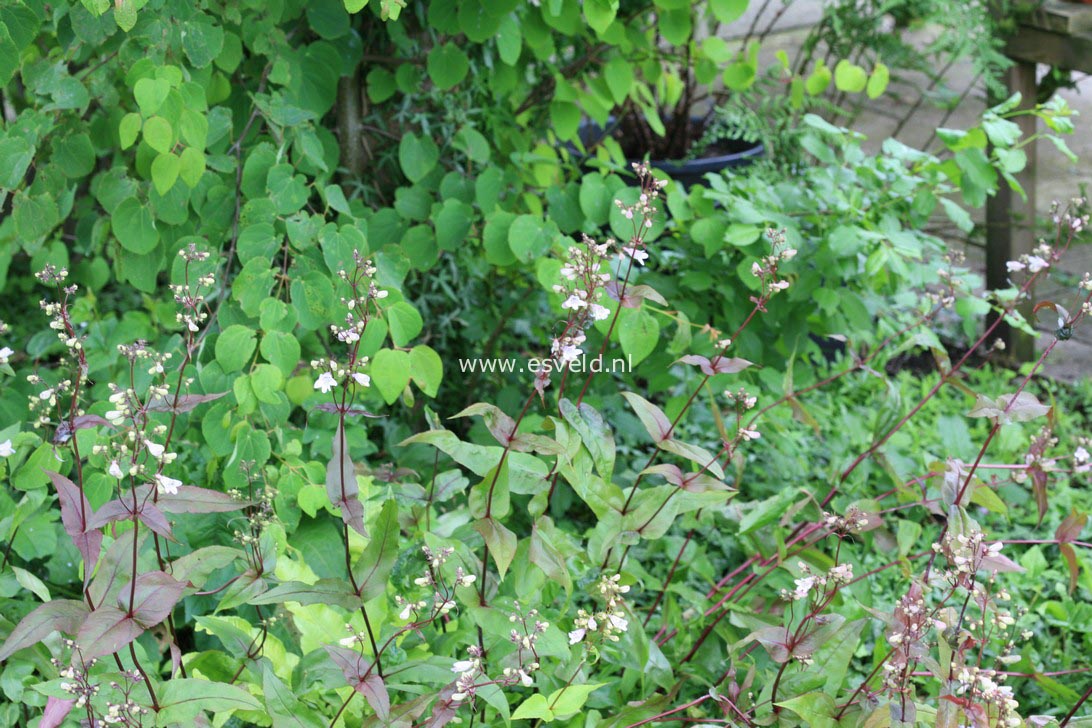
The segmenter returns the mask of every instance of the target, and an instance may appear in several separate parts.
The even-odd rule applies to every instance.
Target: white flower
[[[117,461],[113,460],[110,464],[108,468],[108,474],[117,479],[123,478],[123,473]]]
[[[177,495],[179,487],[183,484],[180,480],[174,479],[160,474],[156,474],[155,479],[159,488],[160,492],[172,495]]]
[[[520,677],[520,681],[524,687],[531,687],[533,684],[533,680],[527,672],[521,670],[519,671]]]
[[[42,400],[46,400],[50,399],[53,395],[54,389],[46,389],[39,394],[39,398]]]
[[[815,576],[809,576],[794,580],[796,587],[792,593],[792,598],[795,600],[800,600],[806,598],[813,587],[815,582]]]
[[[579,347],[571,345],[565,345],[561,347],[560,358],[562,364],[568,364],[577,360],[582,355],[582,351]]]
[[[1079,464],[1087,463],[1092,457],[1084,446],[1079,446],[1074,453],[1074,461]]]
[[[344,647],[351,647],[358,643],[358,639],[356,635],[352,635],[350,636],[339,640],[339,644]]]
[[[399,618],[403,620],[409,620],[412,614],[413,604],[412,602],[407,603],[399,615]]]
[[[645,261],[649,258],[648,253],[644,250],[638,249],[634,246],[624,247],[623,246],[622,251],[640,265],[644,265]]]
[[[1048,267],[1049,265],[1047,261],[1040,257],[1035,255],[1031,255],[1028,260],[1028,272],[1035,273]]]
[[[605,319],[609,317],[610,313],[609,309],[597,303],[593,303],[589,305],[589,310],[592,318],[597,321]]]
[[[1007,261],[1006,265],[1008,272],[1017,272],[1025,269],[1027,267],[1024,263],[1017,261]]]
[[[156,459],[160,459],[164,452],[164,446],[150,441],[146,441],[145,445],[150,454]]]
[[[748,441],[758,439],[762,436],[759,431],[753,429],[749,429],[743,428],[739,432],[744,441]]]
[[[352,374],[353,380],[359,385],[365,387],[370,386],[370,378],[368,375],[358,372]]]
[[[569,296],[562,304],[562,309],[570,309],[574,310],[586,307],[588,304],[581,297],[574,293]]]
[[[333,388],[337,386],[337,382],[333,377],[330,372],[323,372],[314,383],[314,389],[327,393]]]
[[[623,632],[627,631],[628,621],[619,615],[613,614],[609,616],[610,623],[613,628]]]
[[[461,660],[455,662],[452,666],[452,672],[459,673],[464,673],[474,671],[476,668],[476,662],[473,660]]]
[[[583,640],[586,634],[586,629],[580,628],[569,632],[568,635],[570,645],[575,644]]]
[[[8,363],[9,359],[15,352],[10,348],[5,346],[6,347],[0,348],[0,365]]]
[[[12,441],[9,439],[1,443],[0,444],[0,457],[7,457],[15,453],[15,451],[12,445]]]
[[[763,273],[763,268],[757,261],[752,263],[751,272],[756,277],[762,277]]]

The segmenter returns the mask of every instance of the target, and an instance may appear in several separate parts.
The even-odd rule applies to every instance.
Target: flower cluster
[[[787,242],[786,231],[769,228],[766,232],[766,236],[770,243],[771,253],[760,260],[752,263],[751,273],[762,282],[762,290],[764,298],[785,290],[790,286],[790,282],[781,276],[779,271],[782,264],[791,260],[797,255],[797,250],[788,246]]]
[[[323,358],[311,361],[311,368],[322,372],[315,380],[313,388],[325,394],[350,379],[358,385],[364,387],[370,386],[371,381],[369,376],[361,370],[368,364],[369,357],[362,357],[357,360],[355,367],[349,368],[345,367],[335,360]]]
[[[1000,684],[1006,676],[995,671],[971,665],[962,668],[956,675],[956,679],[959,684],[956,693],[963,696],[969,701],[978,703],[996,709],[996,723],[990,724],[1015,728],[1025,724],[1018,712],[1019,702],[1015,700],[1010,686]]]
[[[414,584],[419,587],[433,589],[431,601],[427,599],[408,599],[399,594],[393,598],[400,609],[399,618],[405,621],[419,621],[425,613],[429,614],[428,619],[433,619],[447,614],[457,606],[454,600],[454,589],[460,587],[468,587],[476,582],[476,576],[465,572],[461,567],[456,567],[454,577],[449,583],[443,574],[442,567],[454,552],[453,548],[445,547],[435,551],[427,546],[422,546],[422,552],[427,562],[421,576],[414,579]]]
[[[820,594],[834,591],[853,580],[853,566],[849,563],[837,564],[824,573],[814,573],[806,563],[798,562],[797,566],[804,575],[794,580],[795,588],[791,591],[784,588],[781,592],[781,598],[787,601],[800,601],[809,598],[813,592]]]
[[[578,610],[578,615],[574,622],[575,629],[568,633],[570,645],[589,640],[593,635],[597,635],[604,640],[616,642],[620,640],[618,633],[627,632],[628,622],[625,616],[625,604],[623,595],[629,591],[630,587],[620,583],[620,575],[602,576],[598,585],[599,596],[606,602],[604,609],[594,612],[589,612],[583,609]]]
[[[525,615],[520,611],[520,605],[518,601],[513,604],[517,611],[509,615],[509,622],[520,625],[520,629],[513,628],[509,635],[509,641],[517,647],[516,657],[517,666],[504,668],[502,682],[509,685],[520,684],[525,687],[530,687],[533,683],[533,673],[540,668],[539,658],[536,647],[539,638],[549,627],[549,623],[539,619],[539,611],[533,608]]]
[[[577,314],[586,311],[588,319],[595,321],[606,319],[609,314],[609,310],[597,302],[601,299],[603,289],[611,279],[611,273],[600,271],[615,242],[612,238],[603,244],[598,244],[586,235],[582,239],[583,247],[574,245],[569,247],[567,260],[559,271],[563,282],[552,287],[555,292],[565,297],[562,308]]]
[[[655,179],[647,165],[643,163],[633,163],[632,167],[639,180],[641,191],[635,204],[628,205],[618,198],[613,202],[624,218],[633,222],[633,232],[631,238],[622,248],[623,255],[639,265],[644,265],[648,258],[644,237],[653,226],[657,211],[656,202],[668,181]]]
[[[184,283],[169,286],[180,309],[176,315],[176,322],[185,328],[189,334],[197,333],[208,318],[208,310],[205,302],[207,294],[215,284],[215,276],[210,273],[198,277],[195,285],[191,285],[189,268],[192,263],[206,261],[210,256],[209,252],[200,250],[192,243],[179,251],[179,256],[186,261]]]
[[[455,691],[450,698],[454,701],[459,702],[473,699],[477,688],[477,679],[484,676],[483,659],[484,655],[480,647],[473,645],[467,648],[468,659],[457,661],[452,665],[452,671],[458,674],[455,684]]]
[[[850,506],[844,516],[823,512],[823,523],[832,533],[840,537],[845,537],[864,531],[870,524],[870,518],[856,506]]]

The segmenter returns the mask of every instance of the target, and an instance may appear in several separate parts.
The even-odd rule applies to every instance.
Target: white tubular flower
[[[1049,263],[1041,257],[1036,255],[1031,255],[1028,259],[1027,267],[1029,272],[1035,273],[1048,267]]]
[[[155,479],[161,493],[172,495],[177,495],[179,487],[183,484],[180,480],[174,479],[160,474],[156,474]]]
[[[338,385],[331,373],[327,371],[322,373],[314,383],[314,389],[319,390],[325,394]]]
[[[10,348],[5,346],[5,347],[0,348],[0,365],[7,364],[10,358],[15,352]]]
[[[120,480],[124,477],[124,474],[116,460],[112,460],[108,468],[108,474],[113,477]]]
[[[639,265],[644,265],[649,258],[648,253],[644,250],[638,249],[634,246],[627,247],[623,247],[622,250],[625,254],[629,256]]]
[[[758,439],[761,437],[761,433],[756,430],[743,428],[739,432],[744,441],[749,441]]]
[[[589,305],[589,310],[592,318],[597,321],[604,320],[609,317],[610,313],[609,309],[597,303],[593,303]]]
[[[371,381],[369,376],[360,372],[356,372],[352,374],[353,380],[359,385],[365,387],[369,387]]]
[[[15,450],[10,439],[0,442],[0,457],[7,457],[14,454]]]
[[[576,644],[580,642],[584,639],[587,630],[583,628],[579,628],[569,632],[568,635],[570,645]]]
[[[1006,266],[1009,273],[1023,271],[1026,267],[1024,263],[1017,261],[1006,261]]]
[[[145,444],[147,450],[154,458],[158,459],[162,458],[165,449],[164,446],[154,442],[148,441]]]
[[[587,307],[588,303],[575,293],[569,296],[561,305],[563,309],[568,309],[575,310]]]

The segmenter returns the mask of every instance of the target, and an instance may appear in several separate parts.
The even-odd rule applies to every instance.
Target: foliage
[[[0,350],[0,685],[4,723],[31,725],[444,725],[455,722],[629,726],[673,718],[754,725],[997,722],[1036,711],[1064,719],[1084,703],[1087,635],[1086,493],[1071,485],[1089,471],[1087,429],[1032,372],[973,371],[1002,319],[1019,323],[1018,306],[1088,225],[1081,210],[1056,208],[1057,241],[1012,264],[1013,288],[980,296],[976,277],[922,227],[940,209],[959,226],[1023,165],[1013,114],[1036,113],[1055,135],[1072,129],[1061,102],[1017,113],[1016,98],[988,112],[974,129],[943,131],[943,157],[888,143],[867,155],[859,135],[808,115],[799,123],[800,165],[718,177],[685,191],[606,145],[580,170],[568,148],[580,121],[672,91],[673,50],[655,44],[657,33],[678,45],[693,28],[689,4],[592,2],[175,2],[22,2],[0,7],[4,122],[0,139],[0,276],[5,344]],[[1051,302],[1063,331],[1083,323],[1092,282],[1082,279],[1071,301]],[[701,11],[727,24],[747,3],[710,0]],[[710,42],[689,64],[715,76],[723,49]],[[853,92],[866,71],[852,64],[829,71],[838,87]],[[918,379],[897,368],[925,351],[938,370]],[[965,347],[949,353],[935,330],[948,327]],[[477,366],[507,356],[522,367],[505,371]],[[744,47],[725,68],[752,58]]]

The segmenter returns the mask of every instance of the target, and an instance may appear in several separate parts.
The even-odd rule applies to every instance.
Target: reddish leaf
[[[131,556],[133,549],[134,530],[128,529],[120,534],[107,550],[97,571],[89,587],[89,593],[93,603],[100,606],[109,600],[120,588],[123,578],[128,575],[131,565]],[[141,529],[139,539],[142,544],[146,537],[147,532]]]
[[[771,626],[758,629],[749,635],[745,641],[758,641],[766,650],[774,661],[780,664],[788,661],[790,657],[789,643],[792,637],[791,633],[784,627]]]
[[[347,449],[343,447],[344,428],[339,424],[332,441],[332,457],[327,467],[326,478],[326,487],[328,496],[332,504],[340,510],[344,522],[359,534],[368,537],[363,520],[363,507],[358,497],[359,489],[356,481],[355,468]]]
[[[111,523],[133,520],[134,512],[134,505],[130,498],[110,500],[100,508],[88,524],[92,528],[100,528]],[[142,499],[138,489],[136,508],[136,515],[138,520],[154,532],[170,540],[174,540],[170,525],[162,511],[154,504],[150,500]]]
[[[669,439],[672,428],[671,424],[661,409],[642,397],[632,392],[624,392],[622,393],[636,413],[652,438],[657,444]]]
[[[249,503],[237,500],[225,493],[201,487],[183,485],[178,488],[175,494],[162,493],[158,496],[157,505],[163,511],[170,513],[207,513],[228,512],[241,509]]]
[[[620,296],[620,287],[616,280],[609,281],[605,288],[611,300],[619,301],[622,307],[629,308],[639,308],[644,299],[649,299],[664,306],[669,305],[661,294],[648,285],[626,285],[624,296]]]
[[[485,403],[476,403],[456,414],[452,418],[475,416],[481,416],[484,423],[494,438],[502,445],[507,446],[516,439],[516,424],[514,420],[494,405]]]
[[[11,632],[0,650],[0,660],[5,660],[17,651],[36,644],[53,632],[58,631],[68,634],[76,634],[88,613],[85,602],[74,600],[53,600],[39,606],[22,619]]]
[[[1061,554],[1066,562],[1069,572],[1069,593],[1072,594],[1075,590],[1079,574],[1079,567],[1075,551],[1073,547],[1070,543],[1062,542],[1059,546]]]
[[[87,618],[78,633],[77,640],[83,659],[89,659],[114,653],[140,636],[145,630],[124,612],[114,607],[104,606],[91,613]]]
[[[441,691],[435,704],[434,704],[431,716],[421,725],[421,728],[443,728],[456,716],[460,703],[451,699],[455,692],[455,686],[453,682],[447,686]]]
[[[387,689],[383,681],[373,669],[373,664],[357,651],[335,645],[323,645],[333,661],[342,671],[348,682],[357,692],[361,693],[380,719],[384,720],[390,715],[390,701]]]
[[[749,360],[721,356],[712,360],[706,357],[698,355],[688,355],[679,359],[678,362],[699,366],[702,372],[710,376],[719,373],[737,373],[753,365]]]
[[[1063,521],[1059,526],[1055,534],[1056,539],[1060,542],[1071,542],[1077,540],[1088,521],[1088,514],[1073,510]]]
[[[663,476],[668,482],[692,493],[702,493],[717,490],[728,490],[729,486],[721,481],[704,473],[685,473],[677,466],[670,464],[661,464],[645,469],[644,474],[658,474]]]
[[[133,618],[141,627],[150,628],[165,620],[181,597],[186,585],[162,571],[153,571],[139,575],[136,579],[135,593],[133,597]],[[118,593],[117,602],[121,609],[128,610],[131,585],[126,584]]]
[[[150,401],[147,407],[148,412],[165,412],[184,413],[192,410],[201,404],[219,399],[227,394],[227,391],[210,394],[192,394],[180,395],[176,401],[174,397],[162,398],[156,398]]]
[[[89,524],[94,514],[87,499],[80,490],[69,478],[52,471],[45,471],[57,490],[61,511],[61,518],[64,529],[73,541],[85,561],[85,574],[92,574],[100,554],[103,538],[103,534]]]
[[[68,700],[49,696],[41,719],[38,724],[38,728],[58,728],[64,723],[65,719],[75,706],[75,700]]]

